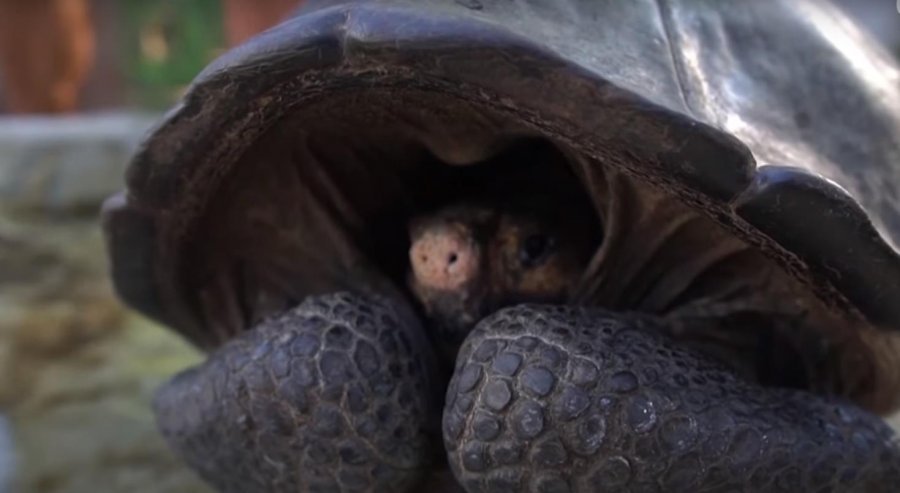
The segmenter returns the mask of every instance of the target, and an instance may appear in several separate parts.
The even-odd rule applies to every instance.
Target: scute
[[[384,0],[302,9],[303,14],[219,59],[196,80],[186,99],[148,140],[129,170],[127,197],[107,207],[107,228],[117,288],[134,307],[202,342],[204,328],[182,277],[183,252],[190,232],[233,167],[257,139],[295,111],[351,90],[431,91],[489,111],[592,160],[613,166],[669,192],[705,212],[746,240],[806,268],[797,270],[830,299],[886,328],[900,328],[900,313],[892,301],[897,299],[898,254],[872,226],[893,223],[882,211],[858,207],[860,188],[842,182],[855,196],[835,199],[834,188],[813,174],[803,175],[802,186],[754,187],[768,178],[766,168],[755,171],[755,160],[773,155],[729,124],[744,117],[739,108],[719,104],[718,94],[698,92],[701,72],[687,72],[691,42],[672,33],[691,33],[680,21],[691,18],[692,6],[675,2],[559,1],[550,15],[538,15],[547,3],[532,1],[480,1],[481,9],[467,8],[459,2]],[[840,212],[816,217],[817,231],[855,231],[854,235],[822,242],[796,242],[805,213],[816,209],[816,203]],[[867,170],[891,175],[890,158],[899,146],[897,126],[870,119],[885,136],[890,152],[868,156]],[[815,156],[759,122],[780,149],[798,149],[784,156]],[[710,15],[729,20],[736,2],[721,2]],[[770,1],[788,13],[785,22],[805,23],[785,2]],[[730,89],[715,70],[705,69],[716,87]],[[791,212],[773,209],[776,200],[798,202]],[[893,189],[884,184],[864,190],[887,197]],[[130,233],[127,218],[140,217],[140,233]],[[753,86],[752,73],[738,74],[733,80]],[[825,170],[820,164],[783,162],[790,165]],[[623,33],[619,29],[630,20],[640,27]],[[863,92],[870,90],[861,79],[856,86]],[[441,155],[441,141],[430,150]],[[698,93],[707,106],[699,111]],[[800,77],[782,82],[806,83]],[[857,163],[840,163],[844,170]]]
[[[805,260],[805,265],[812,270],[811,277],[825,279],[819,286],[832,286],[852,304],[844,309],[855,309],[865,314],[873,323],[894,327],[900,322],[900,305],[893,301],[900,299],[900,264],[896,259],[896,252],[883,242],[864,211],[856,201],[843,190],[821,178],[797,168],[774,166],[763,166],[758,170],[755,183],[736,205],[736,213],[787,250]],[[823,292],[819,295],[825,299],[833,299],[835,294]]]
[[[882,235],[897,248],[900,244],[900,131],[900,74],[895,57],[855,25],[831,2],[814,0],[724,1],[706,4],[685,0],[659,0],[670,27],[675,63],[684,85],[687,106],[694,117],[734,135],[747,145],[761,164],[796,166],[834,180],[860,203]],[[888,5],[885,15],[895,15]]]
[[[290,20],[221,57],[198,77],[185,97],[145,142],[129,167],[126,191],[108,201],[103,212],[115,286],[125,301],[210,352],[208,362],[165,385],[155,401],[162,432],[190,465],[223,491],[270,491],[412,488],[488,491],[635,488],[701,489],[739,483],[762,492],[778,487],[796,490],[815,472],[827,483],[874,491],[897,481],[897,443],[878,416],[900,406],[900,254],[890,245],[898,180],[900,84],[882,87],[862,69],[840,64],[839,43],[811,27],[809,17],[837,15],[811,0],[688,2],[680,0],[311,0]],[[589,218],[578,231],[599,229],[564,279],[569,288],[557,306],[513,305],[481,320],[458,348],[441,347],[438,321],[415,291],[410,220],[457,203],[509,194],[523,199],[522,175],[574,203],[564,215]],[[833,74],[840,95],[833,101],[805,87]],[[508,264],[521,268],[519,240],[512,240]],[[853,40],[853,46],[875,63],[869,41]],[[443,426],[438,426],[440,393],[446,395]],[[784,67],[772,63],[774,54],[797,63]],[[833,37],[850,32],[831,21]],[[503,306],[521,303],[504,292]],[[438,256],[455,262],[457,250]],[[886,78],[899,72],[891,61]]]

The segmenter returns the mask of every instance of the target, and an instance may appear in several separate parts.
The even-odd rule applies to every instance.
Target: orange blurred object
[[[302,0],[223,0],[224,22],[226,35],[229,46],[235,46],[258,33],[276,25],[301,5]]]
[[[0,0],[0,72],[8,110],[17,113],[60,113],[74,111],[78,105],[79,93],[94,59],[95,35],[87,0]]]
[[[8,111],[16,113],[61,113],[74,111],[78,107],[80,92],[94,61],[96,36],[90,10],[90,0],[0,0],[0,77]],[[222,0],[224,16],[223,20],[228,45],[234,46],[282,21],[301,4],[303,0]]]

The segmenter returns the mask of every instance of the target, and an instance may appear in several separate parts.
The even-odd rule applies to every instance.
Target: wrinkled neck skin
[[[775,286],[773,266],[749,246],[676,200],[647,186],[638,186],[630,177],[614,172],[603,174],[603,181],[589,184],[599,202],[595,204],[605,226],[605,239],[585,269],[574,302],[587,305],[597,305],[611,309],[665,315],[712,313],[712,306],[733,306],[735,310],[756,308],[768,311],[777,311],[783,308],[771,306],[762,292]]]
[[[769,258],[701,214],[668,195],[619,172],[610,170],[592,175],[597,181],[587,183],[605,227],[604,241],[587,266],[571,301],[576,304],[661,316],[669,334],[721,360],[747,378],[768,385],[799,388],[846,396],[871,410],[883,413],[897,407],[900,379],[892,369],[900,349],[900,337],[877,331],[864,323],[834,313]]]

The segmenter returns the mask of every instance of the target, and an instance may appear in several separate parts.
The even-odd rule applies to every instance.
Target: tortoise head
[[[765,382],[843,393],[872,410],[888,411],[900,395],[900,258],[893,245],[900,237],[895,205],[898,170],[890,164],[900,155],[900,90],[880,80],[884,73],[847,65],[837,44],[802,15],[829,16],[828,6],[782,1],[698,8],[676,1],[653,13],[637,2],[569,2],[570,9],[550,9],[537,2],[313,2],[293,19],[220,58],[198,77],[185,99],[150,136],[128,170],[128,192],[109,200],[104,215],[116,286],[125,301],[208,349],[313,294],[339,290],[388,291],[419,300],[421,313],[448,321],[454,344],[482,314],[520,301],[547,300],[653,314],[671,321],[672,333],[726,358]],[[778,41],[780,60],[800,59],[815,49],[829,70],[816,72],[802,63],[776,70],[760,63],[763,38]],[[865,40],[854,40],[863,62],[897,75],[897,68]],[[684,332],[682,321],[698,317],[722,322],[701,333]],[[746,44],[708,37],[741,36],[757,32]],[[816,77],[828,72],[829,93],[819,93]]]
[[[420,211],[409,221],[409,286],[413,296],[421,305],[435,339],[452,358],[461,342],[476,323],[499,308],[526,302],[562,303],[573,298],[589,261],[602,239],[602,227],[589,199],[562,156],[545,142],[519,142],[508,152],[504,152],[479,165],[460,169],[458,182],[450,185],[455,191],[451,203]]]

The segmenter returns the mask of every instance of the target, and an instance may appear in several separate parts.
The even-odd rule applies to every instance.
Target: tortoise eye
[[[521,244],[519,250],[519,262],[525,267],[534,267],[542,263],[554,249],[556,241],[554,237],[546,234],[534,234],[527,237]]]

